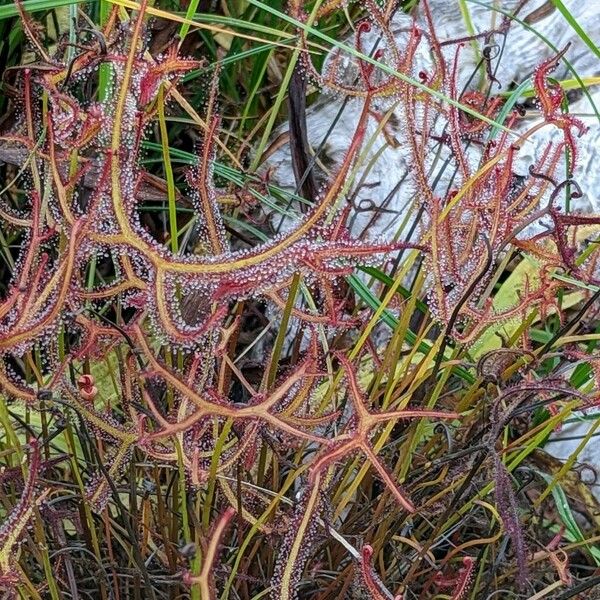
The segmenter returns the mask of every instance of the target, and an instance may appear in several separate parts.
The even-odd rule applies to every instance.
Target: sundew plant
[[[588,483],[596,467],[578,458],[594,435],[599,392],[600,216],[578,209],[577,200],[594,191],[575,175],[591,126],[572,110],[569,90],[588,95],[598,81],[586,73],[564,83],[553,76],[568,49],[551,47],[519,85],[500,87],[495,68],[503,56],[501,41],[511,27],[529,26],[557,10],[592,53],[600,53],[562,1],[547,2],[528,22],[526,0],[515,11],[499,10],[494,30],[470,33],[469,2],[458,2],[468,33],[441,40],[428,0],[176,2],[21,0],[0,6],[3,112],[0,134],[0,422],[0,588],[5,598],[198,599],[205,600],[590,598],[600,584],[600,509]],[[409,172],[396,192],[406,206],[405,227],[373,235],[353,229],[356,192],[369,169],[372,146],[378,138],[403,151]],[[355,127],[330,162],[307,142],[307,112],[340,98],[356,114]],[[566,463],[550,456],[545,445],[575,419],[594,423]],[[294,180],[281,181],[268,156],[289,146]],[[516,173],[520,150],[536,140],[539,148],[525,175]],[[479,58],[466,87],[467,50]],[[553,133],[539,146],[540,131]]]

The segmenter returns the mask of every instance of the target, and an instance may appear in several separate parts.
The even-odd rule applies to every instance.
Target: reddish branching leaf
[[[30,449],[28,471],[23,490],[19,501],[8,514],[0,527],[0,590],[10,594],[14,592],[19,581],[19,572],[16,566],[18,559],[18,546],[34,515],[35,510],[51,490],[47,489],[40,493],[36,493],[36,482],[41,465],[41,456],[39,444],[36,440],[32,439],[29,444]]]
[[[360,564],[364,584],[373,600],[389,600],[389,596],[382,591],[382,584],[378,576],[374,573],[372,564],[373,554],[373,549],[370,545],[366,545],[362,548]],[[404,596],[402,594],[398,594],[393,597],[393,600],[403,600]]]
[[[146,134],[161,116],[157,102],[185,102],[177,89],[184,75],[201,64],[179,55],[176,40],[156,57],[146,48],[145,2],[122,23],[114,10],[103,31],[73,46],[76,55],[68,61],[61,51],[50,57],[34,22],[17,3],[25,31],[40,61],[21,70],[15,83],[23,113],[1,142],[30,154],[23,168],[26,197],[16,208],[0,207],[0,216],[24,235],[12,280],[0,302],[0,386],[5,394],[36,407],[39,399],[77,414],[95,439],[102,469],[86,482],[86,502],[101,512],[135,453],[184,470],[190,486],[223,486],[214,503],[231,504],[214,523],[199,576],[185,573],[184,581],[201,587],[203,599],[214,597],[213,567],[233,512],[264,531],[272,531],[252,514],[265,499],[257,485],[248,507],[239,502],[226,480],[264,464],[266,455],[301,450],[307,482],[280,551],[272,586],[276,600],[295,599],[325,507],[325,495],[338,464],[358,454],[365,459],[396,504],[411,514],[418,511],[376,450],[374,439],[385,426],[409,419],[458,419],[458,413],[391,404],[381,408],[360,388],[356,365],[345,351],[321,352],[316,341],[322,330],[352,336],[361,318],[351,312],[338,284],[358,265],[367,265],[401,249],[412,248],[424,253],[431,311],[455,339],[469,343],[490,326],[537,308],[543,316],[557,309],[556,292],[570,285],[552,276],[561,269],[589,283],[596,281],[597,258],[581,256],[579,232],[600,219],[559,210],[562,193],[579,194],[576,182],[562,177],[565,150],[575,164],[581,123],[562,111],[563,93],[548,77],[562,54],[540,65],[533,79],[544,121],[518,137],[471,114],[473,108],[489,120],[499,117],[502,102],[474,92],[462,96],[458,88],[461,47],[449,62],[432,28],[407,27],[394,32],[392,3],[362,0],[371,20],[359,23],[352,41],[358,54],[370,54],[367,39],[373,32],[382,39],[372,58],[390,67],[384,70],[363,57],[332,50],[321,74],[313,66],[305,31],[300,31],[304,67],[317,84],[360,104],[360,115],[344,157],[308,211],[286,232],[253,246],[237,247],[228,234],[226,199],[213,181],[213,167],[219,143],[216,76],[211,82],[196,166],[188,174],[189,197],[198,236],[195,251],[175,252],[162,233],[148,230],[143,222],[144,192],[160,184],[141,161]],[[423,219],[420,242],[355,239],[348,229],[348,210],[339,210],[374,124],[385,126],[386,113],[395,105],[402,114],[401,138]],[[248,379],[234,355],[242,320],[230,307],[242,300],[260,301],[285,314],[308,332],[289,364],[282,362],[276,347],[256,382]],[[0,529],[0,583],[8,588],[18,581],[16,546],[45,493],[34,493],[40,450],[33,441],[28,476],[22,497]],[[540,282],[527,282],[517,305],[499,311],[488,297],[496,263],[510,246],[540,261]],[[527,556],[510,476],[497,457],[496,500],[524,578]],[[510,411],[526,397],[571,393],[566,382],[548,378],[543,383],[532,380],[499,391],[494,427],[502,428]],[[514,176],[518,150],[539,128],[558,127],[563,138],[545,148],[524,178]],[[332,382],[322,368],[330,358],[344,371],[346,405],[322,407],[318,392]],[[83,102],[79,89],[101,65],[110,66],[112,93],[97,101]],[[117,356],[116,403],[91,373],[97,361],[113,362]],[[365,545],[360,564],[365,586],[375,598],[385,592],[371,566],[372,549]],[[452,578],[453,599],[466,596],[475,561],[469,558]],[[481,374],[499,384],[505,362],[487,355],[480,363]],[[289,300],[300,280],[318,296],[310,310]],[[429,176],[439,149],[452,172],[436,187]],[[18,369],[34,350],[43,358],[44,372],[31,376]],[[304,1],[290,1],[289,14],[301,23],[309,22]],[[322,3],[316,16],[324,19],[344,3],[334,0]],[[553,226],[533,236],[527,229],[545,216]],[[420,82],[436,91],[433,95],[410,83],[415,71]],[[244,389],[243,401],[234,398],[232,379]],[[93,276],[99,263],[108,274],[100,284]],[[513,111],[505,124],[516,127],[520,116]],[[240,196],[256,192],[250,183]]]
[[[464,600],[467,596],[474,577],[474,570],[476,562],[472,557],[466,556],[463,559],[463,564],[453,576],[448,576],[440,572],[436,575],[435,580],[436,585],[441,588],[450,588],[452,592],[451,600]]]
[[[235,510],[229,506],[217,521],[210,535],[206,549],[203,555],[203,559],[201,571],[197,576],[188,571],[184,572],[183,576],[183,580],[186,585],[193,586],[200,591],[200,597],[207,600],[213,600],[217,597],[214,582],[213,571],[223,536],[232,518],[235,514]]]

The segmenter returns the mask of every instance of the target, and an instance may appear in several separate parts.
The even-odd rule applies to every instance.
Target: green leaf
[[[486,123],[497,126],[504,131],[511,133],[515,133],[509,128],[462,103],[440,92],[425,85],[419,81],[361,52],[355,48],[337,40],[314,28],[293,18],[286,14],[270,7],[259,0],[248,0],[251,4],[268,12],[316,37],[349,54],[375,66],[382,71],[399,79],[404,82],[409,84],[452,106],[458,108],[464,112]]]
[[[85,0],[25,0],[22,5],[26,13],[32,13],[56,8],[69,5],[82,3]],[[20,15],[15,3],[11,2],[11,3],[0,7],[0,20],[5,19]]]
[[[589,551],[597,565],[600,566],[600,549],[596,546],[590,546],[578,525],[576,521],[565,493],[561,486],[555,482],[551,492],[558,512],[562,522],[572,541],[584,543],[586,547]],[[549,484],[554,483],[554,477],[548,474],[536,470],[536,473],[541,477]]]
[[[598,58],[600,58],[600,50],[589,37],[561,0],[552,0],[552,3],[556,6],[563,16],[579,36]]]
[[[533,33],[555,52],[558,53],[559,49],[546,37],[524,21],[515,16],[511,11],[504,10],[493,3],[486,3],[479,0],[466,0],[490,10],[495,11],[501,14],[517,23],[525,29]],[[578,83],[591,105],[597,118],[600,122],[600,113],[582,78],[568,60],[563,57],[563,61]]]
[[[346,277],[349,284],[363,302],[376,311],[381,305],[380,301],[364,282],[354,275]],[[382,314],[382,321],[387,324],[390,328],[395,329],[399,324],[398,319],[389,311],[385,309]],[[461,367],[454,367],[452,371],[468,383],[473,383],[475,378],[465,369]],[[417,340],[417,336],[411,330],[407,330],[406,335],[406,341],[413,346]],[[431,345],[421,341],[418,347],[420,353],[429,354],[431,350]]]
[[[526,255],[502,284],[493,297],[493,309],[498,313],[506,311],[517,305],[525,291],[527,285],[533,290],[541,284],[539,263],[532,258]],[[490,351],[501,347],[503,341],[497,334],[501,332],[505,338],[510,338],[523,322],[523,318],[515,317],[498,323],[490,327],[479,337],[470,353],[472,357],[476,358]],[[566,309],[580,302],[583,297],[582,292],[571,292],[563,297],[562,308]]]

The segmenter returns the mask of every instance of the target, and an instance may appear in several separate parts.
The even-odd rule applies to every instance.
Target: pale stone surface
[[[508,32],[496,74],[505,89],[512,83],[519,83],[531,75],[539,63],[552,56],[570,44],[565,57],[581,76],[596,74],[600,69],[598,60],[557,9],[552,10],[551,0],[529,0],[515,17]],[[504,16],[513,14],[522,0],[492,0],[485,2],[478,0],[467,0],[467,5],[476,34],[499,28]],[[468,34],[457,2],[452,0],[433,0],[429,3],[437,34],[441,40],[460,38]],[[564,4],[595,43],[600,43],[600,5],[598,1],[565,0]],[[555,73],[558,80],[572,76],[567,66],[563,61]],[[464,49],[473,67],[476,63],[471,47],[468,43]],[[495,34],[491,43],[502,47],[503,39],[501,35]],[[418,9],[417,22],[423,22],[423,10]],[[464,71],[469,71],[464,55],[461,59]],[[545,42],[544,38],[552,44],[554,49]],[[471,74],[466,72],[463,78]]]
[[[373,140],[360,168],[353,187],[354,205],[362,209],[355,212],[352,221],[354,235],[361,235],[366,229],[371,236],[397,231],[411,207],[413,187],[408,173],[409,157],[402,144],[396,145],[402,138],[402,114],[398,110],[388,123],[387,138],[381,134],[375,137],[377,124],[373,118],[368,124],[367,145]],[[308,142],[315,151],[322,145],[320,166],[325,165],[331,172],[342,161],[356,128],[362,104],[360,100],[348,100],[344,106],[344,98],[326,95],[307,111]],[[538,63],[556,54],[536,34],[514,21],[506,37],[506,42],[500,61],[496,60],[498,78],[507,90],[512,83],[519,83],[531,75]],[[583,97],[572,108],[590,128],[581,144],[580,160],[574,176],[582,183],[584,197],[572,208],[588,212],[600,212],[600,176],[596,166],[600,128],[587,98]],[[537,31],[552,40],[556,47],[562,48],[571,43],[566,55],[581,77],[600,73],[600,62],[578,37],[557,10],[534,25]],[[468,36],[457,2],[445,0],[434,0],[429,3],[440,41]],[[517,173],[524,174],[550,139],[558,140],[561,132],[552,127],[545,127],[521,148]],[[273,169],[275,181],[282,187],[293,190],[294,179],[289,149],[285,144],[270,157],[265,166]],[[565,4],[590,32],[600,31],[600,2],[585,3],[571,0]],[[503,14],[470,1],[469,5],[475,31],[482,32],[499,25]],[[459,81],[464,85],[471,76],[476,63],[474,50],[468,41],[461,49]],[[394,19],[394,29],[401,43],[413,21],[411,17],[398,13]],[[385,49],[377,31],[363,35],[364,48],[368,48],[378,43]],[[537,0],[527,4],[520,14],[524,19],[546,4]],[[435,189],[444,191],[452,174],[452,169],[445,169]],[[510,12],[519,3],[515,0],[494,3],[505,12]],[[572,77],[562,62],[554,75],[558,78]],[[421,10],[415,16],[417,24],[427,30]],[[426,69],[430,63],[429,58],[421,51],[422,68]],[[469,153],[474,165],[479,157],[476,149],[472,148]],[[519,128],[525,130],[535,123],[526,118]],[[436,164],[443,165],[447,153],[442,149]],[[503,36],[497,34],[489,43],[503,44]],[[449,59],[453,57],[456,46],[446,46]],[[345,79],[350,81],[355,73],[353,68]],[[432,174],[432,182],[439,174],[439,166]],[[443,129],[444,123],[440,121],[439,130]],[[352,46],[352,38],[345,41]],[[324,168],[318,172],[324,177]],[[291,219],[286,225],[293,226]],[[285,131],[284,125],[278,133]],[[366,210],[371,206],[377,210]]]
[[[594,496],[600,501],[600,444],[598,440],[600,436],[600,427],[596,424],[600,416],[600,412],[590,411],[584,420],[582,414],[577,413],[562,427],[560,431],[553,434],[545,446],[544,450],[561,461],[566,461],[577,452],[579,446],[588,434],[590,434],[589,440],[582,450],[578,451],[576,465],[589,465],[590,469],[580,469],[582,480],[589,485]]]

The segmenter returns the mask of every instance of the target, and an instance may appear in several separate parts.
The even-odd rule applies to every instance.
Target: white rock
[[[595,497],[600,501],[600,446],[597,441],[600,434],[600,428],[595,429],[586,445],[577,453],[578,447],[600,418],[600,412],[589,412],[586,418],[580,413],[575,413],[562,427],[560,431],[553,433],[543,449],[551,455],[562,461],[567,461],[577,452],[575,466],[589,465],[590,469],[581,469],[582,481],[588,484]]]
[[[555,55],[557,50],[562,50],[569,44],[565,57],[582,77],[595,74],[600,70],[598,59],[569,24],[559,10],[553,7],[551,0],[529,0],[514,18],[506,36],[506,40],[496,74],[505,89],[512,83],[519,83],[532,75],[536,67],[543,61]],[[478,0],[466,0],[475,33],[480,34],[499,28],[505,16],[514,14],[522,0],[491,0],[485,3]],[[441,41],[469,36],[457,1],[430,0],[429,4],[436,32]],[[571,14],[586,31],[594,42],[600,43],[600,5],[598,1],[565,0],[564,4]],[[573,77],[565,63],[561,62],[555,74],[558,79]],[[464,49],[470,63],[474,68],[476,61],[471,44],[467,43]],[[493,34],[492,42],[501,48],[503,44],[503,35]],[[418,23],[424,23],[424,10],[419,6],[416,16]],[[460,60],[464,71],[470,70],[464,56]],[[486,43],[481,39],[481,48]],[[552,46],[548,45],[545,40],[549,41]]]
[[[354,206],[360,208],[351,216],[352,231],[355,236],[367,235],[394,234],[412,208],[414,187],[409,176],[410,157],[405,147],[396,143],[402,140],[402,114],[399,109],[390,118],[385,133],[374,137],[378,126],[375,119],[369,120],[366,145],[370,147],[357,173],[350,196]],[[361,99],[352,99],[344,103],[342,98],[325,95],[307,111],[307,136],[314,152],[322,146],[318,171],[322,179],[342,162],[357,125],[362,105]],[[514,21],[508,32],[497,74],[505,89],[528,78],[540,62],[556,54],[536,34]],[[552,40],[556,47],[562,48],[571,43],[566,55],[581,76],[594,75],[599,69],[600,63],[556,9],[534,25],[537,31]],[[600,211],[599,175],[595,165],[600,128],[596,116],[583,116],[590,129],[582,146],[576,176],[580,180],[585,197],[574,207],[584,211]],[[430,5],[436,31],[440,42],[458,39],[468,36],[457,2],[442,0],[431,0]],[[517,174],[525,174],[550,139],[559,141],[561,132],[553,127],[546,127],[522,146]],[[275,182],[290,192],[294,191],[294,177],[289,149],[286,144],[271,155],[263,167],[272,169]],[[591,7],[592,3],[569,0],[565,3],[573,15],[591,31],[600,31],[600,1],[596,10]],[[480,33],[499,26],[504,15],[470,1],[469,6],[475,32]],[[470,42],[466,42],[461,50],[459,79],[463,85],[470,79],[476,64],[475,54]],[[393,28],[401,45],[413,21],[412,17],[399,13],[394,17]],[[540,0],[527,3],[521,14],[523,19],[546,4]],[[442,148],[430,181],[437,178],[449,152]],[[363,37],[363,46],[370,49],[377,41],[380,34],[374,29]],[[436,189],[442,191],[446,189],[453,170],[445,168]],[[512,12],[519,3],[515,0],[504,0],[494,4],[506,12]],[[422,48],[418,57],[423,62],[413,70],[426,69],[432,63]],[[588,113],[592,109],[585,96],[574,108],[580,113]],[[341,60],[349,71],[344,80],[351,81],[356,73],[351,59]],[[418,26],[428,31],[423,9],[413,15]],[[568,69],[562,63],[554,74],[558,79],[569,76]],[[476,147],[469,150],[472,164],[477,164],[479,157]],[[445,46],[447,58],[452,60],[457,45]],[[502,44],[503,36],[496,34],[491,43]],[[535,123],[523,121],[521,131]],[[293,227],[295,221],[289,220],[283,228]],[[440,120],[437,130],[442,131],[445,124]],[[354,40],[352,36],[345,42],[353,46]],[[286,131],[285,124],[276,134]],[[474,79],[471,88],[479,82]],[[433,143],[431,157],[435,156]],[[380,48],[386,45],[380,40]]]

